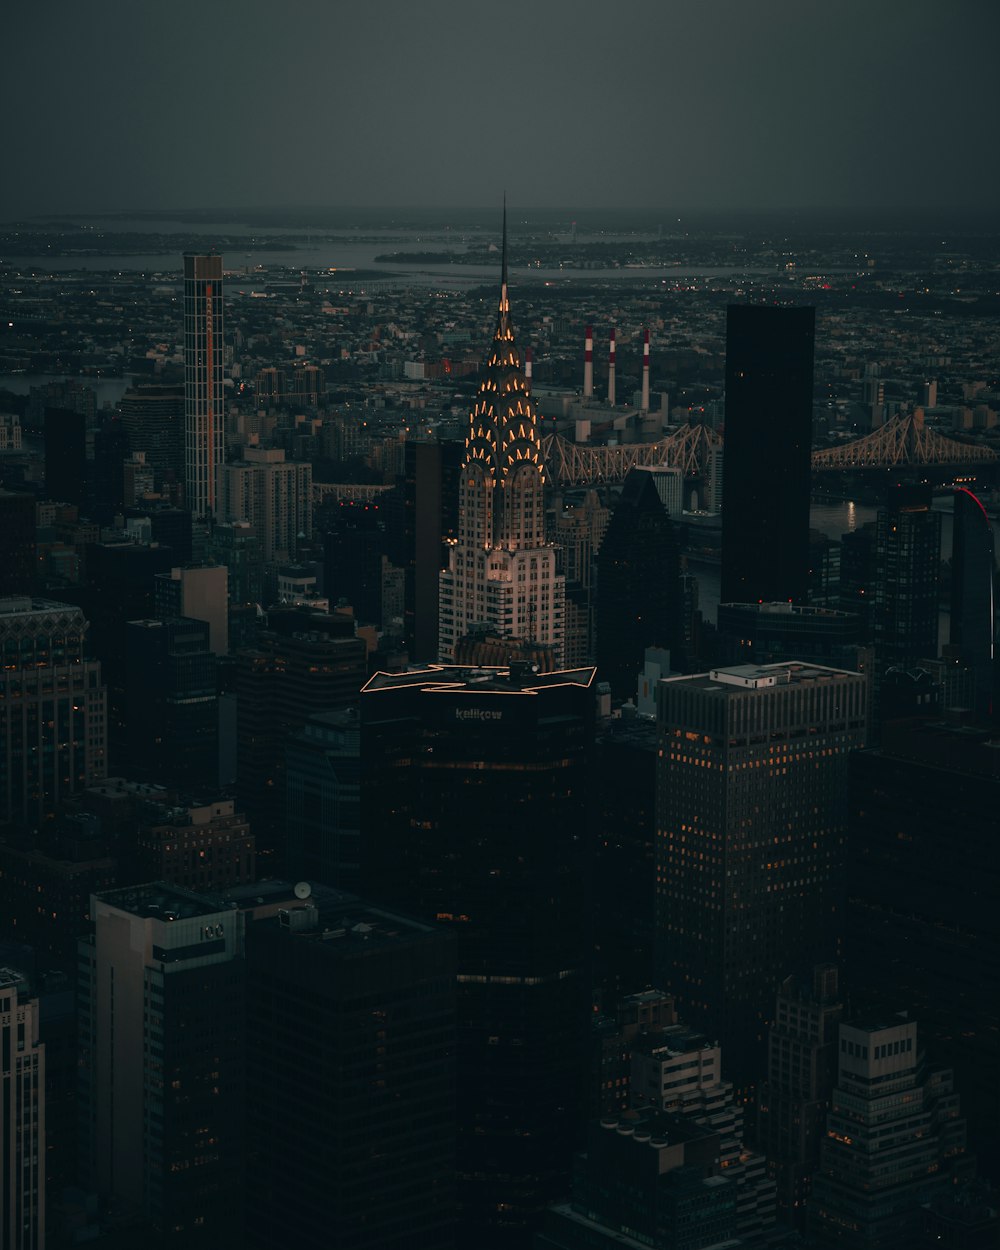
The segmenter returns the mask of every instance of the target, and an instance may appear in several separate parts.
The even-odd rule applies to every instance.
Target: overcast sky
[[[297,205],[491,205],[506,191],[511,202],[525,206],[602,207],[1000,206],[997,57],[1000,7],[994,0],[384,0],[13,0],[4,16],[6,52],[0,83],[3,122],[0,219],[42,212]]]

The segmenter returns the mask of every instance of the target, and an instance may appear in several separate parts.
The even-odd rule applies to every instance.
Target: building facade
[[[184,257],[185,444],[185,480],[187,505],[197,519],[216,512],[217,472],[225,462],[224,415],[223,262],[221,255],[199,255],[187,253]]]
[[[39,1040],[39,1003],[21,972],[0,966],[0,1168],[0,1245],[5,1250],[45,1250],[45,1177],[46,1173],[45,1094],[45,1047]]]
[[[802,963],[804,971],[835,956],[844,931],[848,754],[866,742],[868,686],[865,676],[826,668],[786,663],[761,668],[745,665],[661,682],[658,688],[660,747],[657,805],[656,874],[656,974],[659,985],[675,995],[683,1017],[720,1040],[737,1087],[755,1079],[763,1067],[765,1028],[773,1007],[776,987]]]
[[[86,657],[85,642],[88,625],[80,608],[44,599],[13,597],[0,600],[0,812],[0,820],[38,826],[65,799],[104,777],[107,771],[107,703],[100,662]]]
[[[286,460],[284,450],[246,447],[241,461],[221,465],[218,476],[219,496],[217,510],[219,519],[228,522],[246,521],[252,525],[260,541],[262,560],[268,564],[289,562],[296,558],[300,544],[312,536],[312,469],[311,464]]]

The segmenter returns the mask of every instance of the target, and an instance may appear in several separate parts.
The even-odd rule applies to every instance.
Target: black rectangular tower
[[[805,602],[809,567],[809,504],[815,308],[736,305],[728,307],[727,324],[725,449],[723,488],[723,521],[721,602]]]

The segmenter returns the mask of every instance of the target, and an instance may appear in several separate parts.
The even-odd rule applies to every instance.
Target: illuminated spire
[[[507,213],[504,195],[501,261],[501,283],[496,330],[480,378],[479,390],[471,412],[467,443],[467,462],[477,461],[484,466],[494,483],[504,484],[517,465],[529,462],[544,481],[537,417],[515,339],[510,311],[508,286]]]

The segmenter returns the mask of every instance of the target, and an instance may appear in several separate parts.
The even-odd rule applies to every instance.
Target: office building
[[[229,645],[228,608],[228,570],[223,564],[183,568],[175,567],[168,573],[157,574],[155,578],[155,615],[162,619],[186,617],[201,621],[209,625],[209,649],[218,656],[228,655]]]
[[[684,1118],[649,1109],[608,1116],[589,1126],[586,1148],[575,1166],[571,1199],[550,1209],[534,1250],[628,1250],[642,1246],[657,1250],[703,1250],[712,1246],[735,1245],[737,1185],[725,1175],[718,1174],[719,1135]]]
[[[404,447],[404,484],[403,550],[404,570],[404,637],[408,654],[414,663],[432,663],[438,656],[439,579],[448,561],[446,543],[457,536],[457,518],[460,472],[466,454],[463,440],[420,441],[408,439]]]
[[[457,542],[450,550],[448,568],[441,573],[439,592],[439,656],[446,661],[454,659],[459,642],[475,626],[484,624],[501,637],[527,641],[552,647],[561,664],[565,618],[565,579],[557,573],[557,550],[545,538],[545,471],[541,455],[537,413],[515,341],[508,296],[505,214],[501,287],[496,328],[469,419],[465,460],[460,481]]]
[[[206,1247],[232,1244],[241,1218],[243,1076],[241,964],[244,916],[238,909],[162,883],[109,891],[92,898],[93,934],[81,941],[79,954],[80,1088],[83,1183],[122,1208],[140,1212],[151,1222],[161,1246]]]
[[[259,633],[254,646],[236,654],[237,729],[238,749],[237,795],[254,831],[258,853],[271,876],[286,850],[285,803],[285,769],[287,744],[313,714],[344,708],[356,702],[367,673],[365,641],[355,635],[354,621],[349,617],[330,615],[304,608],[289,608],[269,611],[266,628]]]
[[[919,1246],[924,1223],[923,1205],[952,1189],[956,1178],[969,1173],[963,1166],[965,1126],[950,1070],[928,1066],[918,1045],[917,1022],[897,1018],[882,1021],[847,1023],[839,1025],[838,1074],[820,1153],[820,1168],[814,1180],[808,1215],[809,1234],[817,1246],[881,1248]]]
[[[317,887],[308,899],[287,904],[275,917],[257,919],[247,930],[247,1238],[238,1244],[268,1250],[279,1245],[330,1245],[342,1250],[438,1250],[455,1244],[455,938],[441,929],[367,903],[354,896]]]
[[[323,587],[330,602],[349,605],[359,625],[374,625],[382,629],[382,563],[386,542],[380,506],[374,501],[367,503],[343,501],[329,514],[324,542]]]
[[[198,255],[186,253],[184,257],[184,343],[185,365],[184,407],[185,483],[187,505],[198,520],[216,512],[217,473],[225,461],[224,412],[223,263],[221,255]]]
[[[589,993],[589,877],[594,669],[535,675],[524,662],[506,669],[468,670],[442,666],[407,673],[374,675],[362,692],[362,874],[367,892],[416,917],[440,922],[458,938],[460,1203],[466,1239],[479,1246],[521,1245],[543,1209],[567,1184],[586,1088]]]
[[[30,594],[35,586],[36,572],[36,502],[34,496],[0,489],[0,597]]]
[[[18,971],[0,966],[0,1168],[0,1245],[5,1250],[44,1250],[46,1242],[45,1221],[45,1190],[46,1148],[45,1049],[39,1039],[39,1003],[26,978]]]
[[[226,522],[250,522],[260,540],[262,560],[268,564],[293,562],[298,555],[300,546],[312,536],[312,469],[310,464],[286,460],[284,450],[246,447],[241,461],[221,465],[218,476],[219,494],[217,513],[219,520]]]
[[[616,703],[635,698],[646,649],[652,646],[670,651],[673,671],[684,671],[686,658],[684,618],[685,611],[676,531],[658,491],[654,474],[634,468],[628,475],[602,543],[598,559],[596,630],[597,667],[601,680],[609,682]]]
[[[768,1035],[767,1079],[758,1087],[756,1145],[767,1156],[769,1173],[776,1182],[778,1209],[784,1221],[803,1227],[812,1178],[818,1168],[820,1143],[826,1130],[826,1119],[837,1069],[838,1028],[843,1011],[837,965],[819,965],[809,978],[788,977],[778,990],[774,1019]]]
[[[866,743],[867,677],[817,666],[788,663],[762,667],[743,665],[661,682],[658,688],[660,744],[656,843],[657,913],[656,982],[676,996],[681,1016],[721,1041],[732,1078],[739,1088],[758,1078],[763,1068],[765,1033],[777,987],[789,974],[835,958],[843,933],[848,754]]]
[[[860,647],[860,622],[855,614],[835,609],[780,603],[762,603],[720,604],[717,613],[717,627],[733,663],[771,664],[792,661],[857,671],[864,662],[865,655]]]
[[[339,889],[356,890],[360,882],[360,722],[355,707],[321,713],[308,718],[300,732],[290,737],[285,756],[286,876],[321,881]]]
[[[1000,961],[1000,851],[996,836],[996,814],[1000,809],[1000,764],[994,736],[989,730],[939,720],[907,721],[886,725],[879,749],[856,753],[850,761],[849,900],[845,969],[856,1008],[910,1010],[920,1021],[922,1038],[932,1059],[953,1069],[965,1100],[971,1146],[988,1175],[1000,1176],[1000,1145],[995,1132],[1000,1101],[1000,1007],[992,987]]]
[[[980,500],[969,490],[959,487],[954,494],[954,516],[950,626],[950,644],[960,649],[961,658],[973,671],[975,686],[973,701],[974,711],[981,716],[992,716],[996,692],[994,587],[996,572],[993,525]]]
[[[218,781],[218,727],[217,658],[210,648],[208,623],[187,618],[130,621],[126,627],[125,662],[125,735],[122,749],[134,775],[179,787],[182,791],[213,789]]]
[[[83,505],[88,501],[87,420],[83,413],[64,408],[46,408],[44,420],[45,476],[45,497],[53,501]]]
[[[806,602],[809,570],[809,506],[815,311],[812,307],[730,306],[727,313],[725,449],[721,590],[721,602]]]
[[[160,488],[165,481],[183,482],[185,470],[185,390],[182,386],[137,384],[125,391],[119,403],[119,412],[127,435],[130,452],[144,452],[146,462],[152,469],[156,487]]]
[[[929,486],[896,486],[891,489],[887,506],[879,509],[876,522],[874,558],[874,582],[875,598],[872,620],[877,682],[889,667],[909,667],[924,659],[935,659],[938,653],[938,589],[940,558],[941,514],[932,509],[932,492]]]
[[[235,800],[217,799],[211,802],[176,804],[150,801],[142,806],[136,837],[140,879],[160,881],[204,893],[213,893],[255,881],[255,854],[254,839],[244,815],[236,811]]]
[[[735,1228],[738,1236],[751,1236],[770,1227],[775,1221],[775,1182],[768,1177],[765,1156],[750,1149],[744,1141],[744,1104],[735,1092],[732,1081],[724,1079],[722,1049],[703,1034],[678,1021],[640,1034],[631,1043],[630,1102],[635,1109],[647,1107],[675,1113],[717,1136],[715,1168],[736,1184]]]
[[[13,597],[0,599],[0,821],[36,827],[52,814],[58,804],[107,774],[107,702],[99,661],[90,659],[85,644],[88,625],[80,608],[46,599]]]

